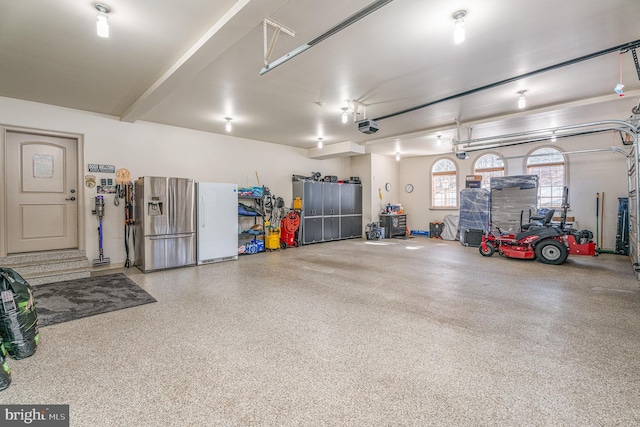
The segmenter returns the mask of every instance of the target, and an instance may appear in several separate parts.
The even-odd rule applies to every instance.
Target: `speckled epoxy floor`
[[[375,242],[348,240],[243,257],[238,261],[145,274],[133,269],[124,271],[159,302],[43,328],[41,346],[33,357],[18,361],[9,359],[14,383],[0,394],[0,403],[70,404],[72,426],[600,426],[640,424],[640,288],[627,257],[606,254],[596,258],[573,257],[563,266],[549,266],[534,262],[480,256],[476,249],[462,247],[459,243],[420,238]]]

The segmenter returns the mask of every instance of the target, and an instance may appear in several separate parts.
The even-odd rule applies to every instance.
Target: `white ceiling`
[[[456,137],[455,121],[473,130],[473,135],[498,134],[516,129],[552,127],[584,121],[626,117],[638,102],[640,84],[632,55],[615,52],[379,121],[380,131],[371,136],[359,132],[353,121],[343,125],[340,118],[347,99],[365,106],[367,119],[386,116],[639,39],[640,1],[634,0],[447,0],[395,0],[261,76],[264,60],[263,19],[269,18],[296,32],[295,38],[281,32],[271,56],[273,61],[315,38],[375,0],[104,0],[110,8],[111,38],[102,40],[95,33],[96,11],[91,1],[57,0],[53,2],[0,0],[0,96],[10,97],[117,116],[124,121],[142,120],[225,134],[225,117],[232,117],[234,136],[305,148],[315,147],[320,136],[326,145],[348,141],[365,145],[366,151],[392,156],[399,150],[403,157],[432,154],[449,150],[448,140]],[[453,12],[466,8],[466,41],[460,45],[453,44]],[[517,91],[527,90],[527,109],[517,109]],[[621,59],[625,97],[619,98],[612,89],[620,80]],[[441,133],[446,143],[438,145],[436,135]]]

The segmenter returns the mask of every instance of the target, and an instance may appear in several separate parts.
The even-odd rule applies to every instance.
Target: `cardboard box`
[[[466,177],[466,181],[482,181],[482,175],[467,175]]]

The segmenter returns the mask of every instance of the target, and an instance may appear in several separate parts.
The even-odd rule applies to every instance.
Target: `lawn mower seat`
[[[555,227],[543,226],[531,226],[530,229],[520,232],[515,235],[515,240],[519,241],[527,237],[536,236],[536,238],[534,243],[546,238],[559,236],[563,234],[559,229]]]
[[[543,215],[530,216],[530,222],[521,226],[523,231],[527,230],[532,227],[548,226],[552,219],[556,209],[550,209]]]

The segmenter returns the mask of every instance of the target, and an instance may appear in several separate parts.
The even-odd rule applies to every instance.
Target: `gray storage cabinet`
[[[362,236],[362,215],[351,215],[349,216],[344,216],[340,217],[340,224],[341,228],[340,233],[340,237],[343,239],[358,237]]]
[[[324,183],[319,183],[322,187],[323,222],[323,231],[322,235],[324,241],[335,240],[340,239],[340,196],[341,184],[326,182]]]
[[[327,182],[307,181],[293,181],[293,198],[299,197],[302,199],[301,228],[299,235],[299,244],[305,244],[359,237],[362,237],[362,184],[343,184]]]
[[[362,188],[361,184],[340,184],[340,215],[362,215]]]
[[[380,226],[384,228],[385,233],[384,237],[387,238],[397,237],[406,235],[406,229],[407,225],[406,220],[406,214],[380,214]]]

